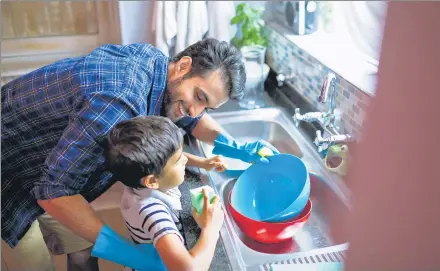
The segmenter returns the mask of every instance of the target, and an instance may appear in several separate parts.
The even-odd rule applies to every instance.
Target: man
[[[250,162],[261,160],[257,153],[263,146],[273,147],[262,141],[240,145],[228,136],[221,134],[221,128],[205,111],[219,107],[229,99],[241,98],[246,78],[242,57],[239,50],[229,44],[212,39],[206,39],[190,46],[171,60],[149,44],[135,44],[123,46],[105,45],[82,57],[65,59],[39,69],[10,82],[1,88],[2,111],[2,238],[12,249],[6,253],[20,260],[21,267],[15,270],[51,270],[50,254],[44,246],[43,238],[53,254],[67,254],[69,270],[98,270],[97,259],[91,255],[111,260],[123,264],[128,252],[133,258],[136,252],[128,243],[109,228],[99,219],[89,203],[98,197],[116,182],[104,167],[103,151],[106,135],[117,122],[141,115],[162,115],[167,116],[186,131],[200,140],[220,146],[216,152]],[[148,258],[138,254],[141,263],[148,262]],[[129,266],[142,270],[146,266]],[[231,153],[224,145],[234,147]]]

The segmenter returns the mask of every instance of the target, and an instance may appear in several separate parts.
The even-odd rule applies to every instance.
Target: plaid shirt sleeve
[[[78,194],[96,168],[104,164],[103,149],[99,142],[116,123],[124,119],[128,119],[134,117],[129,106],[116,97],[96,93],[89,99],[88,104],[72,115],[68,125],[58,143],[50,153],[46,160],[46,166],[43,170],[43,175],[40,181],[36,183],[32,191],[37,200],[43,200]]]
[[[127,46],[106,45],[97,49],[72,73],[82,85],[82,96],[75,101],[74,109],[69,118],[69,122],[57,144],[51,151],[46,159],[42,177],[35,185],[31,192],[39,200],[51,199],[63,196],[78,194],[87,182],[88,186],[93,182],[100,182],[89,178],[96,169],[103,166],[104,162],[102,142],[106,141],[106,135],[115,124],[122,120],[131,118],[144,113],[142,104],[146,105],[146,98],[151,81],[150,74],[154,72],[154,56],[155,52],[150,45],[135,44]],[[112,56],[122,57],[129,60],[115,61]],[[141,65],[146,66],[147,72],[139,73]]]

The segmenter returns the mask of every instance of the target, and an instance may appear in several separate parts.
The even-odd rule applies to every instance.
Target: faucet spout
[[[323,84],[320,95],[317,98],[318,102],[323,104],[326,103],[330,104],[327,112],[310,112],[303,115],[300,114],[300,109],[296,108],[293,118],[296,126],[298,126],[300,121],[313,122],[318,122],[330,136],[323,137],[320,130],[316,131],[316,137],[313,143],[318,147],[318,151],[321,152],[334,144],[350,142],[356,140],[349,134],[340,134],[339,130],[340,128],[338,123],[340,122],[342,115],[341,110],[336,109],[337,86],[336,85],[336,74],[329,72]]]
[[[336,101],[336,78],[335,74],[331,73],[328,73],[327,78],[324,82],[321,91],[320,95],[318,97],[318,102],[322,103],[326,103],[330,98],[329,110],[329,113],[333,113],[335,107]]]

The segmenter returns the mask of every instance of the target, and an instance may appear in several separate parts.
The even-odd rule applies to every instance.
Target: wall
[[[316,98],[320,93],[322,85],[330,70],[312,56],[305,51],[301,49],[273,28],[267,26],[265,30],[268,36],[269,41],[269,45],[267,49],[266,61],[270,67],[278,73],[281,72],[288,74],[292,71],[296,71],[297,75],[292,84],[295,90],[304,97],[320,111],[327,111],[328,104],[319,104]],[[336,73],[337,79],[337,85],[338,93],[336,107],[343,111],[343,121],[342,130],[355,136],[359,136],[362,125],[364,121],[365,110],[371,97],[347,81]]]
[[[140,42],[153,43],[152,26],[153,5],[154,5],[153,1],[119,1],[119,7],[121,27],[122,44],[128,44]]]
[[[121,26],[122,43],[125,44],[140,42],[150,43],[153,44],[154,38],[152,31],[152,21],[154,1],[119,1],[119,7]],[[267,1],[233,1],[235,6],[243,2],[247,2],[254,7],[264,7],[266,2]]]

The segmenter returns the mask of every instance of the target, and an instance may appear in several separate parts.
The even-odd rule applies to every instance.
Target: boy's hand
[[[192,207],[192,214],[195,220],[199,226],[202,230],[206,230],[213,234],[218,234],[223,224],[224,220],[224,213],[217,195],[215,195],[212,203],[213,204],[209,203],[209,199],[208,192],[203,188],[204,202],[203,210],[202,214],[198,214],[196,210]]]
[[[220,156],[213,156],[215,157],[207,158],[205,159],[204,163],[203,168],[209,171],[210,170],[214,169],[218,172],[222,172],[226,170],[226,165],[222,157]]]

